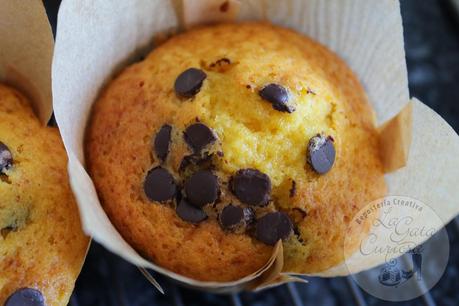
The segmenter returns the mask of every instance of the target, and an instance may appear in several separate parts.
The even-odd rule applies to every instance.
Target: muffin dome
[[[57,128],[44,127],[35,116],[27,99],[15,90],[0,84],[0,305],[29,305],[32,299],[36,305],[58,306],[67,305],[85,257],[89,241],[82,231],[77,206],[68,182],[67,169],[67,157]]]
[[[350,235],[358,241],[369,225],[347,232],[350,219],[367,203],[383,195],[386,191],[378,147],[378,135],[374,126],[373,115],[361,85],[343,62],[323,46],[292,31],[263,23],[220,24],[200,28],[175,36],[157,48],[144,60],[129,67],[110,83],[94,106],[86,137],[86,155],[89,169],[104,208],[123,237],[143,255],[156,263],[177,273],[197,279],[211,281],[228,281],[243,277],[261,268],[271,255],[273,245],[279,238],[284,240],[285,271],[308,273],[322,271],[343,261],[343,237]]]

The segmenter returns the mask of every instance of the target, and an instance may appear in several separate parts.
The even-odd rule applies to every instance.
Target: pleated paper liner
[[[271,259],[263,269],[238,281],[227,283],[197,281],[174,273],[145,260],[124,240],[111,223],[101,206],[92,181],[84,168],[83,137],[90,110],[101,89],[115,73],[152,48],[158,39],[197,24],[225,20],[263,20],[294,29],[324,44],[343,58],[357,75],[364,86],[375,112],[381,135],[381,148],[390,195],[404,195],[416,198],[432,206],[445,224],[459,213],[459,189],[456,185],[459,180],[459,137],[441,117],[417,100],[410,101],[403,40],[403,29],[398,1],[338,0],[334,1],[312,0],[246,0],[242,1],[204,0],[170,0],[93,2],[89,0],[64,0],[59,11],[57,36],[52,75],[55,114],[69,155],[69,172],[71,183],[79,204],[85,231],[108,249],[141,268],[152,269],[186,285],[214,292],[228,292],[242,289],[255,290],[298,279],[283,270],[283,257],[281,244],[275,248]],[[370,258],[361,258],[350,262],[355,266],[353,271],[369,269],[388,260],[376,255]],[[322,276],[348,275],[349,271],[344,264],[318,274]],[[426,238],[416,237],[415,244],[422,244]],[[150,277],[155,286],[160,286]]]
[[[28,98],[31,103],[35,113],[44,126],[48,125],[53,111],[51,77],[51,69],[54,45],[53,33],[42,0],[18,1],[0,0],[0,82],[15,88]],[[2,287],[2,278],[7,277],[0,272],[0,287]]]
[[[51,75],[51,66],[53,53],[54,43],[52,32],[42,1],[37,0],[29,1],[20,1],[0,0],[0,81],[18,89],[32,101],[35,111],[43,124],[47,124],[51,116],[52,112]]]

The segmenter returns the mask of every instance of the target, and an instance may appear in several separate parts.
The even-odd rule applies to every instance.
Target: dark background
[[[427,295],[411,301],[396,303],[391,303],[379,300],[363,292],[348,278],[321,279],[311,278],[309,284],[291,284],[257,293],[245,293],[228,296],[212,295],[177,287],[168,280],[157,274],[157,278],[166,290],[166,295],[162,295],[153,288],[135,267],[108,252],[93,242],[81,275],[78,280],[70,305],[75,306],[99,306],[188,305],[236,305],[271,306],[284,305],[324,305],[328,306],[351,305],[398,305],[402,306],[421,305],[459,305],[459,223],[456,219],[448,225],[447,229],[451,243],[450,260],[446,272],[440,281]],[[459,127],[459,12],[454,9],[453,0],[401,0],[410,88],[411,95],[418,98],[439,113],[458,133]],[[51,22],[55,27],[59,0],[44,0]],[[390,1],[388,0],[367,0],[371,1]]]

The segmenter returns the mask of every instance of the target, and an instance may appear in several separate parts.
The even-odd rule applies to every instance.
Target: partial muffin
[[[351,219],[364,205],[384,195],[386,191],[373,113],[362,87],[346,64],[323,46],[295,32],[264,23],[244,23],[240,24],[224,24],[200,28],[175,36],[157,48],[144,60],[129,67],[108,85],[94,106],[86,137],[86,154],[89,171],[95,183],[102,204],[111,220],[125,239],[143,255],[157,264],[180,274],[204,281],[228,281],[238,279],[260,269],[271,255],[273,245],[280,239],[284,240],[285,271],[308,273],[323,271],[343,261],[343,243],[346,236],[351,237],[349,245],[356,244],[367,231],[371,220],[351,232],[347,231]]]
[[[77,206],[69,185],[66,168],[67,164],[66,154],[57,128],[43,127],[35,116],[27,99],[14,89],[0,84],[0,305],[35,305],[60,306],[67,305],[77,277],[82,267],[89,241],[82,231]]]

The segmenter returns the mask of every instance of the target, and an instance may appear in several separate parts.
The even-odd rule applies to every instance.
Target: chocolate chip
[[[171,139],[171,134],[172,128],[170,125],[166,124],[161,127],[161,128],[156,135],[154,142],[154,148],[156,155],[161,161],[165,161],[169,152],[170,143]]]
[[[244,219],[244,212],[243,208],[238,206],[228,205],[222,211],[220,215],[220,223],[224,229],[230,229],[236,226],[241,223]]]
[[[205,212],[200,208],[194,206],[190,204],[189,203],[186,199],[182,199],[177,206],[176,211],[177,215],[183,220],[192,223],[196,224],[201,222],[207,218],[207,216]]]
[[[151,201],[164,202],[171,200],[174,198],[177,192],[177,187],[174,179],[172,175],[165,169],[161,167],[157,167],[149,171],[145,179],[144,186],[144,191],[146,195]]]
[[[211,129],[205,125],[201,123],[195,123],[189,126],[188,126],[184,133],[184,137],[187,144],[193,149],[194,153],[199,153],[204,148],[208,145],[214,143],[217,139],[215,135]]]
[[[259,95],[265,100],[271,103],[274,109],[282,112],[286,112],[291,113],[295,111],[295,107],[288,103],[289,98],[289,94],[286,88],[280,85],[276,84],[269,84],[260,90]]]
[[[11,167],[13,163],[13,159],[11,151],[9,149],[4,143],[0,142],[0,173],[4,173],[11,168]]]
[[[193,68],[189,68],[180,74],[176,79],[174,87],[177,94],[178,95],[185,98],[190,98],[197,94],[200,90],[202,86],[203,82],[207,76],[205,72],[199,69]]]
[[[214,203],[218,199],[219,193],[219,189],[218,180],[216,176],[210,171],[206,170],[202,170],[195,173],[185,181],[185,193],[190,203],[198,207],[202,207],[208,204]]]
[[[270,199],[271,187],[271,182],[269,177],[265,174],[255,169],[242,169],[237,172],[231,179],[231,189],[232,191],[240,201],[246,204],[257,206],[263,206],[267,204]]]
[[[313,170],[320,174],[324,174],[328,172],[332,167],[334,163],[336,154],[333,142],[334,142],[333,137],[326,137],[319,134],[310,139],[308,146],[308,163],[312,166]]]
[[[239,206],[235,206],[231,204],[225,207],[224,207],[222,211],[219,216],[219,221],[222,228],[226,230],[236,231],[241,228],[243,233],[245,225],[251,224],[255,217],[254,213],[252,208],[248,207],[243,208]]]
[[[6,301],[4,305],[7,306],[45,306],[44,298],[41,292],[35,289],[29,288],[21,288],[14,292]]]
[[[257,221],[255,233],[257,239],[269,245],[273,245],[279,240],[288,238],[293,231],[293,225],[290,219],[286,213],[280,212],[273,212],[265,215]]]

